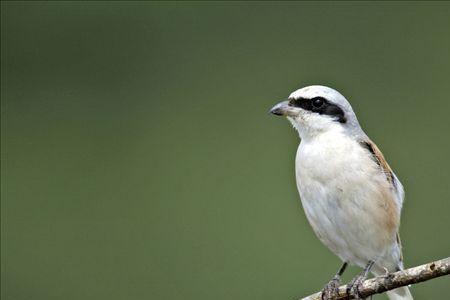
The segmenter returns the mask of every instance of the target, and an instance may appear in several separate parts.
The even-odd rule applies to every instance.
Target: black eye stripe
[[[288,104],[291,106],[297,107],[323,115],[328,115],[334,117],[338,122],[342,123],[346,123],[345,113],[339,106],[330,102],[324,98],[320,97],[314,97],[316,98],[308,99],[303,98],[297,99],[291,99]],[[319,106],[319,102],[323,102],[323,104]]]

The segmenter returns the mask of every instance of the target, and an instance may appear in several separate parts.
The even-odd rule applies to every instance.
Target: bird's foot
[[[365,299],[361,296],[360,291],[362,284],[366,278],[366,276],[363,276],[365,275],[361,273],[355,277],[347,284],[346,291],[347,295],[350,296],[350,294],[353,294],[356,300],[357,299]]]
[[[339,294],[339,287],[341,283],[341,279],[339,275],[335,275],[325,286],[322,290],[321,299],[324,300],[332,300],[337,298]]]
[[[384,267],[383,266],[384,274],[377,277],[385,278],[383,279],[388,280],[392,279],[393,275],[393,273],[390,273],[388,269]]]
[[[365,299],[361,294],[360,290],[361,290],[364,281],[367,279],[369,272],[374,264],[374,262],[370,260],[362,272],[351,280],[349,284],[347,284],[346,290],[347,296],[351,297],[350,296],[351,292],[352,293],[355,299]]]

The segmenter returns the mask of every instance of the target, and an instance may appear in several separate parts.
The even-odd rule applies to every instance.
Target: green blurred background
[[[450,255],[449,221],[450,205],[450,98],[450,3],[388,3],[352,2],[328,3],[248,3],[40,2],[2,2],[2,79],[2,299],[193,299],[263,299],[292,300],[320,289],[338,269],[340,261],[315,238],[303,214],[294,180],[294,157],[299,138],[287,121],[267,115],[268,108],[292,91],[308,84],[324,84],[338,89],[350,100],[366,132],[377,142],[407,189],[401,232],[407,267]],[[450,292],[448,276],[411,287],[417,299],[441,299]],[[360,270],[353,268],[344,276],[347,281]]]

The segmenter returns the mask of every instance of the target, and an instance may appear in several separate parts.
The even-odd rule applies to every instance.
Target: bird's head
[[[269,112],[278,116],[285,116],[293,125],[297,130],[302,139],[313,137],[323,132],[334,130],[346,132],[347,134],[359,135],[363,134],[356,117],[351,106],[344,96],[335,90],[325,86],[314,85],[299,89],[291,93],[288,99],[277,104]]]

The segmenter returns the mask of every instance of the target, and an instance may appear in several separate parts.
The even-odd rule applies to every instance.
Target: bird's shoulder
[[[374,142],[367,138],[367,139],[360,140],[359,143],[362,147],[369,151],[372,157],[372,158],[378,165],[386,175],[387,179],[391,184],[395,184],[395,176],[391,168],[380,149],[378,147]]]
[[[385,175],[386,179],[388,182],[391,188],[395,193],[395,198],[397,205],[401,208],[405,195],[403,186],[391,168],[382,152],[374,142],[368,138],[359,141],[359,144],[368,151],[372,158]]]

